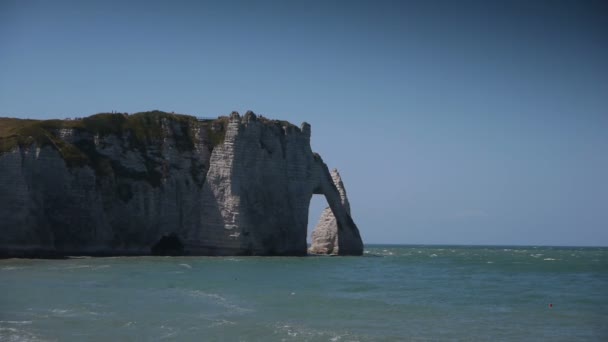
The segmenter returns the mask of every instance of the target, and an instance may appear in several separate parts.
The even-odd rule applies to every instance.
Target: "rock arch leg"
[[[324,211],[319,221],[312,234],[312,241],[309,252],[313,254],[348,255],[361,255],[363,252],[363,245],[359,231],[350,214],[350,207],[344,186],[338,171],[335,169],[330,173],[326,166],[321,169],[321,192],[325,196],[329,206]]]

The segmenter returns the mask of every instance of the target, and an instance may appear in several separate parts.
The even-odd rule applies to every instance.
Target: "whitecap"
[[[7,266],[2,268],[3,271],[8,271],[20,269],[23,269],[24,267],[11,266]]]
[[[32,324],[32,321],[0,321],[0,324],[8,324],[23,325]]]
[[[77,269],[86,268],[90,268],[93,266],[89,265],[77,265],[73,266],[69,266],[64,269]]]
[[[221,301],[225,301],[227,300],[223,297],[217,294],[213,293],[209,293],[199,290],[192,290],[188,292],[189,295],[195,297],[203,297],[212,298]]]
[[[102,269],[112,267],[109,265],[98,265],[100,266],[96,266],[91,269],[97,270],[98,269]]]
[[[183,263],[178,265],[181,266],[185,268],[191,269],[192,268],[189,264]]]
[[[2,340],[11,341],[44,341],[31,332],[25,331],[10,327],[0,327],[0,336]]]
[[[55,315],[69,316],[69,315],[71,312],[71,310],[65,309],[53,309],[49,311]]]
[[[487,264],[492,264],[495,262],[491,261],[487,261]]]
[[[235,310],[233,312],[248,312],[253,310],[247,309],[239,306],[235,304],[231,303],[225,298],[218,294],[213,293],[209,293],[199,290],[192,290],[187,292],[187,294],[193,297],[204,298],[208,298],[215,301],[215,303],[227,309]]]
[[[430,257],[437,257],[437,254],[431,254]]]
[[[212,324],[209,325],[209,327],[215,327],[227,325],[235,325],[236,323],[232,321],[229,321],[224,319],[220,319],[218,320],[214,320]]]
[[[546,258],[542,260],[546,261],[554,261],[557,259],[551,258]]]

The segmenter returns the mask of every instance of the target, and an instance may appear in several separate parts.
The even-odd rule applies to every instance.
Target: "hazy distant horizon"
[[[606,246],[608,242],[608,48],[608,4],[604,1],[317,1],[296,2],[264,1],[91,1],[8,1],[0,2],[0,116],[41,119],[89,116],[100,112],[138,112],[156,109],[209,117],[250,110],[271,118],[312,124],[312,149],[321,154],[329,167],[339,169],[345,184],[354,217],[366,244],[382,243],[445,245]],[[309,228],[315,225],[326,202],[321,196],[312,197]]]

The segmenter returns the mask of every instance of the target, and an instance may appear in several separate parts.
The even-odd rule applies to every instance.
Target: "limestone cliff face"
[[[312,234],[312,242],[309,251],[314,254],[345,255],[358,255],[362,254],[363,246],[358,229],[346,229],[339,223],[330,206],[326,207],[321,216],[317,225]],[[336,188],[340,196],[340,202],[346,213],[350,218],[350,204],[347,197],[345,188],[340,175],[337,169],[333,169],[331,173],[332,181]]]
[[[139,114],[121,117],[121,113],[101,118],[90,117],[78,122],[41,122],[24,125],[0,140],[0,256],[125,255],[170,254],[200,255],[303,255],[307,253],[306,234],[309,202],[313,193],[325,195],[340,227],[358,238],[359,233],[339,190],[334,183],[324,162],[310,149],[310,126],[304,122],[300,128],[285,122],[265,119],[248,112],[244,117],[234,113],[229,117],[203,121],[190,117],[165,114]],[[340,254],[362,254],[360,238],[351,250],[339,244]]]

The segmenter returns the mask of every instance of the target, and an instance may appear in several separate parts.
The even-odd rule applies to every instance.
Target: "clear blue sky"
[[[367,243],[608,245],[608,3],[604,1],[122,1],[0,1],[0,116],[47,118],[82,116],[109,110],[133,112],[155,109],[207,116],[251,109],[265,116],[313,124],[313,147],[331,167],[340,168],[350,199],[354,216]],[[323,198],[314,198],[311,210],[315,222],[324,204]]]

